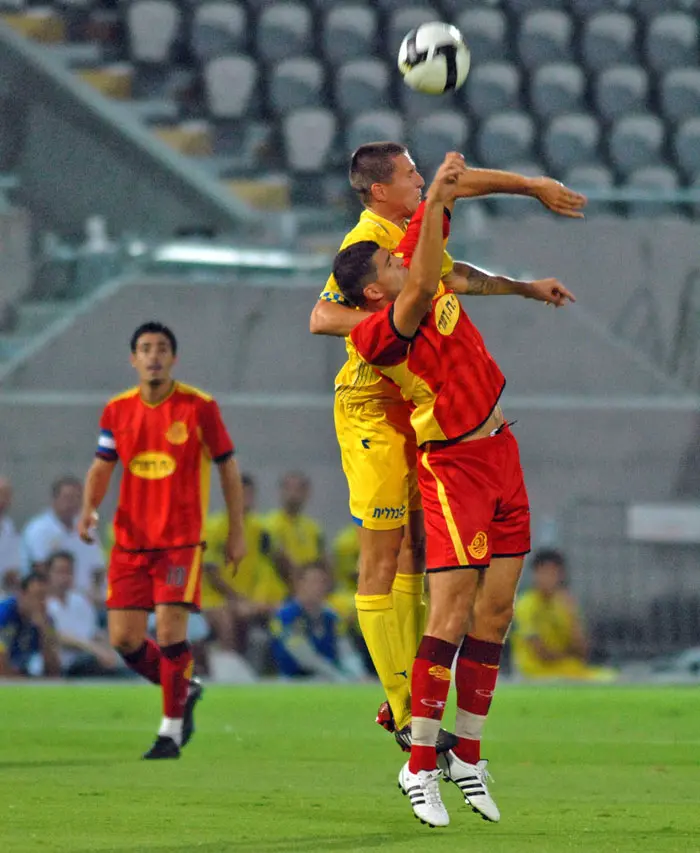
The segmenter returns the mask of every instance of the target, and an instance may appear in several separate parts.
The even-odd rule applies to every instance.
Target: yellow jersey
[[[273,552],[280,549],[298,566],[319,561],[324,557],[324,539],[320,524],[312,518],[302,514],[292,517],[283,510],[279,509],[266,515],[263,522],[270,536]]]
[[[542,663],[528,642],[529,639],[538,638],[550,651],[562,653],[569,649],[573,641],[576,618],[569,599],[558,595],[547,597],[533,589],[522,594],[517,600],[515,606],[512,642],[514,661],[518,669],[525,672]]]
[[[343,398],[359,404],[369,401],[403,402],[400,391],[359,357],[353,343],[349,337],[345,339],[347,360],[335,378],[335,391]],[[354,228],[347,233],[339,249],[341,251],[351,245],[363,241],[372,241],[392,253],[404,237],[408,221],[401,227],[370,210],[365,208]],[[348,305],[332,273],[319,297],[323,300]],[[454,264],[450,255],[445,250],[444,254],[441,275],[445,276],[451,272]]]

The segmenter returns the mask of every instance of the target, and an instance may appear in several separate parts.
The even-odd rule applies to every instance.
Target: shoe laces
[[[482,783],[485,787],[487,782],[496,783],[494,778],[488,769],[488,762],[485,760],[481,760],[476,764],[477,773]]]
[[[434,807],[443,807],[439,789],[439,781],[442,777],[442,771],[438,769],[433,771],[426,771],[421,780],[421,784],[423,789],[427,804]]]

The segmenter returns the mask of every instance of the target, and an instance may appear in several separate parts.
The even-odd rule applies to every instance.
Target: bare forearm
[[[446,284],[458,293],[464,295],[517,295],[528,299],[531,295],[530,283],[510,278],[506,276],[493,275],[487,271],[463,262],[455,262],[451,275],[446,279]]]
[[[443,247],[443,218],[444,204],[440,201],[435,201],[428,196],[424,213],[419,237],[411,263],[406,289],[418,289],[431,298],[436,293],[439,283],[444,252]]]
[[[218,466],[222,492],[227,510],[230,531],[240,531],[243,527],[243,492],[240,474],[236,459],[232,456]]]
[[[88,471],[86,477],[84,487],[83,505],[84,511],[90,512],[98,509],[102,502],[108,490],[113,468],[113,465],[97,458]]]
[[[324,335],[340,337],[347,337],[352,331],[369,313],[336,303],[323,300],[319,300],[314,307],[310,319],[310,333],[317,335]]]
[[[468,168],[461,175],[458,184],[458,197],[477,197],[494,194],[531,195],[533,191],[532,179],[516,173],[499,170]]]

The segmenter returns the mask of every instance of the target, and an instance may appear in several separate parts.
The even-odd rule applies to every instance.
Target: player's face
[[[422,199],[422,191],[425,181],[417,170],[414,162],[408,154],[400,154],[393,159],[393,171],[391,183],[381,185],[385,204],[394,211],[396,216],[402,217],[407,219],[411,217],[418,207]]]
[[[541,592],[546,595],[551,595],[561,588],[563,579],[562,572],[558,563],[552,562],[545,562],[538,566],[533,575],[534,586]]]
[[[82,490],[80,486],[71,484],[64,484],[59,490],[53,501],[53,508],[57,516],[66,524],[70,524],[77,515],[80,510],[82,499]]]
[[[377,272],[376,280],[365,288],[365,296],[369,302],[383,304],[387,302],[393,302],[397,297],[403,288],[407,279],[408,271],[403,265],[402,259],[390,253],[385,249],[381,248],[376,251],[373,258]]]
[[[131,356],[131,363],[138,375],[140,382],[155,387],[171,382],[171,372],[176,360],[169,340],[166,336],[159,333],[145,333],[138,338],[135,351]]]

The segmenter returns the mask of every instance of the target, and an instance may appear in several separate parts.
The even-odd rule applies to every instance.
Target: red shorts
[[[530,551],[530,522],[529,503],[521,467],[517,442],[509,428],[505,428],[496,435],[420,453],[418,469],[419,485],[423,503],[426,535],[426,565],[429,572],[461,567],[487,567],[493,557],[520,556]]]
[[[108,571],[106,607],[112,609],[142,609],[152,611],[157,604],[181,604],[196,610],[200,609],[201,587],[202,546],[135,553],[113,548]]]

